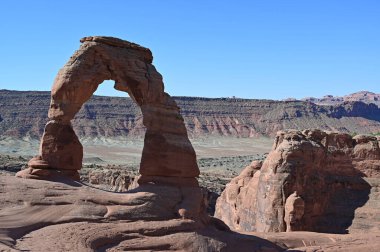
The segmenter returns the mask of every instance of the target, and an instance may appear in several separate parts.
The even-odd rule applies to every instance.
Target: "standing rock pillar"
[[[286,200],[285,207],[285,215],[284,220],[286,224],[287,227],[285,232],[300,231],[302,230],[301,224],[301,220],[304,214],[305,205],[304,200],[296,193],[298,192],[295,192],[289,196]]]
[[[28,163],[29,168],[18,173],[16,176],[28,178],[50,178],[56,175],[62,174],[76,180],[80,179],[78,171],[82,166],[83,150],[82,146],[73,129],[70,123],[64,123],[52,120],[46,124],[44,133],[41,140],[40,151],[39,155],[31,159]]]
[[[138,182],[164,182],[163,180],[170,184],[170,180],[175,183],[179,182],[176,177],[186,178],[186,184],[192,184],[196,182],[195,177],[199,176],[199,170],[194,168],[196,165],[196,157],[195,152],[187,136],[187,132],[182,117],[179,112],[179,108],[171,98],[167,98],[168,103],[159,105],[155,104],[144,105],[141,107],[144,119],[144,124],[147,128],[144,141],[144,145],[140,167],[140,172],[141,176]]]

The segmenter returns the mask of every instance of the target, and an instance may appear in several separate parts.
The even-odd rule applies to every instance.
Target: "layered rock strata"
[[[380,156],[379,139],[372,136],[359,135],[354,137],[347,134],[321,131],[317,130],[293,131],[278,131],[272,150],[262,164],[256,162],[244,169],[240,175],[232,180],[228,185],[217,202],[215,215],[235,230],[265,232],[275,232],[299,230],[335,233],[355,232],[362,230],[379,230],[380,218],[380,210],[374,206],[379,205],[380,197],[378,191],[380,179]]]
[[[49,121],[46,125],[41,141],[40,154],[29,162],[29,168],[18,173],[16,176],[30,178],[50,178],[59,174],[63,174],[75,179],[79,179],[78,171],[82,166],[82,159],[83,153],[82,146],[72,128],[71,121],[76,114],[104,80],[115,80],[115,89],[127,92],[141,109],[146,130],[140,169],[141,181],[148,183],[163,177],[161,180],[171,180],[175,183],[177,177],[191,179],[193,184],[197,184],[195,177],[199,175],[195,152],[188,138],[186,129],[178,107],[174,100],[165,92],[162,77],[156,70],[152,63],[153,58],[150,50],[133,43],[110,37],[86,37],[81,39],[82,45],[59,72],[52,87],[50,107],[48,113]]]
[[[356,132],[366,134],[375,134],[380,132],[380,110],[377,106],[357,101],[346,102],[334,105],[317,105],[310,102],[296,101],[284,101],[224,98],[180,97],[173,97],[180,108],[180,112],[183,117],[189,136],[194,138],[219,136],[250,137],[267,136],[274,137],[279,130],[292,129],[302,130],[308,128],[317,128],[323,130],[338,131],[348,133]],[[125,97],[92,96],[83,106],[72,121],[73,128],[80,139],[142,138],[145,133],[141,109],[132,99]],[[47,112],[50,100],[50,92],[34,91],[16,91],[0,90],[0,135],[7,138],[20,139],[41,138],[47,118]]]

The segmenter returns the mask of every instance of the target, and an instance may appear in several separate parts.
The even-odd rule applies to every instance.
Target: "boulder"
[[[88,182],[96,187],[116,192],[126,192],[132,183],[133,181],[134,175],[125,170],[121,169],[93,169],[88,172],[87,177]]]

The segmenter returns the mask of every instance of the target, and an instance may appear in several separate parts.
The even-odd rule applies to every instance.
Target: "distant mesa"
[[[240,138],[268,136],[273,138],[278,130],[293,129],[317,128],[322,130],[339,131],[347,133],[359,133],[368,134],[380,132],[380,111],[377,105],[362,101],[344,101],[324,105],[310,99],[306,101],[296,101],[292,100],[284,101],[248,99],[187,97],[172,97],[180,109],[189,138],[210,137],[236,137]],[[142,112],[140,106],[130,98],[98,96],[93,96],[84,104],[71,122],[76,135],[81,139],[115,138],[119,139],[134,138],[143,138],[146,131]],[[20,139],[26,137],[40,139],[44,131],[44,124],[48,121],[47,112],[50,105],[50,93],[38,91],[0,91],[0,98],[2,105],[0,114],[3,119],[0,123],[0,135]]]
[[[287,98],[283,99],[283,101],[288,102],[295,101],[299,101],[295,98],[289,97],[291,98]]]

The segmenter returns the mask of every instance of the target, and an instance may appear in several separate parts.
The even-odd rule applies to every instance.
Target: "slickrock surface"
[[[250,235],[254,235],[270,241],[277,244],[281,244],[283,247],[290,248],[286,251],[323,252],[329,251],[354,252],[364,251],[369,252],[378,252],[380,248],[380,233],[370,232],[372,233],[358,234],[333,234],[309,232],[301,232],[266,233],[245,233]]]
[[[284,129],[296,129],[315,128],[334,131],[363,133],[367,134],[380,132],[380,111],[378,107],[354,100],[332,105],[317,105],[310,102],[298,101],[283,101],[223,98],[173,97],[180,109],[189,136],[195,138],[211,136],[223,136],[254,137],[262,135],[274,137],[277,131]],[[143,137],[145,132],[141,110],[138,105],[129,98],[96,96],[92,96],[82,107],[72,122],[74,130],[79,137],[92,139],[99,138],[134,138]],[[22,91],[16,91],[0,90],[0,136],[20,139],[28,137],[33,138],[41,138],[45,124],[48,120],[47,115],[50,99],[50,92]]]
[[[0,251],[158,251],[248,251],[301,251],[378,251],[380,239],[380,235],[374,231],[363,234],[342,235],[305,232],[277,233],[236,233],[228,231],[223,224],[202,214],[189,219],[181,219],[177,212],[178,205],[182,204],[181,195],[184,191],[179,187],[148,185],[133,192],[125,193],[115,193],[97,189],[71,180],[63,180],[58,182],[24,179],[8,176],[0,176]],[[199,213],[203,212],[201,203],[198,207]]]
[[[291,225],[291,230],[298,230],[331,233],[343,233],[380,232],[380,156],[379,139],[375,137],[360,135],[353,137],[347,134],[320,131],[316,130],[306,130],[302,131],[280,131],[277,135],[272,150],[263,163],[254,162],[243,170],[239,176],[233,179],[217,201],[215,216],[222,220],[233,229],[242,231],[275,232],[286,231],[287,225]],[[301,199],[298,204],[295,199],[287,199],[296,192]],[[286,203],[292,211],[286,210]]]
[[[206,215],[202,197],[197,188],[153,185],[144,185],[128,193],[116,193],[99,190],[71,180],[63,180],[58,182],[24,179],[14,177],[0,176],[0,250],[9,251],[13,250],[32,251],[117,251],[133,250],[144,251],[236,251],[237,247],[241,251],[282,251],[283,247],[274,244],[258,237],[229,232],[227,227],[221,222]],[[185,205],[193,211],[185,218],[181,218],[177,211]],[[195,196],[191,201],[185,201],[188,194]]]
[[[30,160],[28,164],[29,168],[18,172],[16,176],[28,178],[50,179],[58,174],[62,174],[77,180],[81,179],[78,172],[82,166],[83,148],[71,125],[71,121],[81,108],[84,103],[91,97],[99,85],[105,80],[111,79],[115,81],[115,89],[128,93],[141,109],[143,117],[143,123],[146,129],[140,167],[140,183],[147,183],[162,180],[168,181],[171,176],[172,183],[176,183],[177,177],[186,178],[188,182],[197,185],[195,178],[199,173],[195,152],[188,138],[183,118],[179,112],[179,108],[173,99],[165,92],[162,77],[152,64],[153,58],[150,50],[133,43],[115,38],[94,36],[81,39],[82,44],[56,76],[51,93],[51,100],[48,115],[49,120],[46,125],[41,140],[39,155]]]

